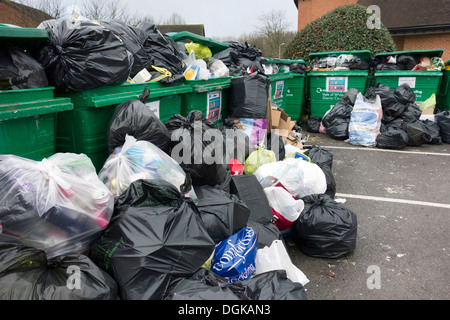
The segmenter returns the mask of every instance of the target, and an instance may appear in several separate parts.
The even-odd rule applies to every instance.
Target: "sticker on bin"
[[[329,92],[347,92],[348,90],[348,77],[327,77],[326,80],[326,91]]]
[[[401,86],[403,84],[408,84],[410,88],[414,89],[416,84],[416,77],[399,77],[398,87],[399,86]]]
[[[276,84],[276,88],[275,93],[273,98],[276,99],[282,98],[283,96],[284,85],[284,81],[283,80],[281,81],[277,81]]]
[[[221,110],[222,98],[221,90],[216,90],[218,91],[213,91],[208,93],[207,100],[207,118],[212,121],[216,121],[220,119]]]

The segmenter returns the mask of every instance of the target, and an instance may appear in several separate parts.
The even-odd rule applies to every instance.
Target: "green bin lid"
[[[265,57],[266,61],[269,63],[281,64],[288,65],[295,63],[305,64],[306,66],[306,62],[303,60],[299,60],[285,59],[273,58],[269,58]]]
[[[35,28],[25,28],[12,25],[4,24],[0,24],[0,42],[5,42],[12,43],[24,49],[28,49],[47,42],[49,38],[48,33],[45,29]]]
[[[323,52],[313,53],[309,54],[309,58],[322,57],[337,57],[341,55],[342,54],[350,54],[355,55],[362,59],[363,59],[368,62],[370,62],[372,58],[371,53],[369,50],[358,50],[356,51],[339,51]]]
[[[375,57],[388,56],[392,55],[392,56],[396,55],[407,54],[415,54],[419,55],[423,57],[430,57],[428,58],[437,57],[442,57],[444,50],[442,49],[432,49],[428,50],[415,50],[403,51],[385,52],[376,54]]]
[[[176,33],[172,32],[166,34],[169,36],[175,41],[187,40],[191,40],[192,42],[201,44],[210,48],[213,55],[223,51],[228,48],[229,48],[229,44],[222,42],[218,41],[192,33],[188,31],[184,31]]]

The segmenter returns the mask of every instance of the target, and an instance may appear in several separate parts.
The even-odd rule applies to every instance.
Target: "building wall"
[[[432,34],[410,35],[402,36],[403,40],[403,46],[397,46],[397,50],[401,51],[416,50],[441,49],[445,50],[444,51],[442,58],[444,62],[450,59],[450,33],[439,33],[437,34]],[[394,38],[399,38],[398,36]]]
[[[0,2],[0,23],[7,24],[11,24],[22,27],[32,28],[36,28],[40,23],[42,21],[46,19],[50,19],[51,17],[40,11],[36,9],[28,8],[35,11],[30,12],[30,10],[24,10],[22,5],[19,10],[14,8],[13,7],[2,2]]]
[[[302,29],[308,24],[330,11],[331,11],[340,6],[351,4],[356,4],[358,0],[298,0],[298,32]]]

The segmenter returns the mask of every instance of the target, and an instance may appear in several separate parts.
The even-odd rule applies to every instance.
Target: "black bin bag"
[[[138,73],[145,68],[150,71],[153,63],[152,59],[148,55],[143,45],[144,43],[143,39],[147,38],[144,30],[133,26],[128,25],[120,20],[113,20],[109,21],[101,21],[101,24],[115,33],[122,40],[128,51],[132,54],[134,59],[130,74],[131,79]]]
[[[148,88],[145,88],[139,100],[129,100],[117,106],[115,111],[110,121],[108,133],[108,149],[111,154],[114,149],[123,145],[127,134],[134,137],[138,140],[142,140],[151,142],[167,154],[170,154],[171,142],[169,131],[165,125],[145,104],[149,98],[150,92]]]
[[[231,177],[230,189],[230,193],[238,196],[246,205],[250,210],[249,220],[265,224],[272,221],[273,215],[267,198],[263,188],[256,177],[253,175],[237,175]]]
[[[230,194],[222,189],[209,186],[199,186],[194,188],[195,193],[198,199],[197,207],[199,210],[201,218],[209,235],[217,243],[233,235],[246,226],[250,213],[250,211],[246,205],[235,195]]]
[[[407,83],[401,84],[403,85],[398,86],[394,92],[394,94],[398,101],[399,102],[403,104],[411,103],[415,103],[416,101],[416,96],[414,92]]]
[[[408,134],[404,130],[400,129],[389,129],[377,135],[376,142],[376,147],[383,149],[388,149],[399,150],[404,148],[408,145],[409,139]]]
[[[38,27],[46,30],[49,35],[49,41],[38,48],[34,54],[36,58],[44,67],[50,84],[60,91],[67,92],[88,90],[102,86],[122,84],[126,81],[130,74],[134,61],[133,55],[129,52],[121,39],[111,30],[91,21],[81,20],[73,20],[53,19],[42,22]]]
[[[11,89],[28,89],[48,87],[48,80],[44,69],[40,63],[29,54],[16,46],[9,44],[2,44],[0,51],[0,80],[9,80],[12,84]]]
[[[336,182],[332,171],[333,157],[334,157],[333,153],[330,149],[323,147],[313,145],[310,149],[308,149],[303,153],[311,159],[311,162],[317,164],[321,168],[324,173],[326,178],[327,188],[325,193],[334,198],[336,191]]]
[[[119,295],[117,283],[110,275],[101,269],[87,256],[79,254],[69,254],[48,259],[44,251],[25,246],[19,240],[0,234],[0,300],[119,300]]]
[[[125,300],[163,300],[169,292],[169,288],[174,285],[184,277],[190,277],[208,260],[215,248],[215,243],[207,232],[201,219],[200,214],[192,199],[183,195],[191,188],[188,182],[182,187],[181,193],[171,184],[163,180],[138,180],[132,183],[129,188],[116,199],[114,215],[106,230],[96,242],[91,246],[90,257],[96,264],[112,275],[119,287],[121,298]]]
[[[317,133],[321,132],[319,130],[320,128],[321,118],[315,117],[309,117],[309,119],[307,121],[307,131],[311,133]]]
[[[269,95],[270,80],[268,76],[258,72],[256,72],[250,75],[241,77],[235,77],[231,79],[230,97],[229,106],[229,116],[236,118],[265,119],[267,118],[267,103]]]
[[[292,224],[292,235],[295,242],[302,252],[309,256],[325,258],[338,258],[344,256],[353,252],[356,246],[357,230],[357,218],[356,214],[335,201],[329,196],[325,194],[312,194],[301,199],[305,202],[305,207],[300,217]]]
[[[436,113],[435,116],[436,122],[439,127],[439,131],[443,142],[446,143],[450,144],[450,111],[448,110],[444,110],[444,111]]]
[[[190,173],[193,186],[199,186],[206,185],[213,186],[222,184],[225,179],[227,174],[227,170],[223,163],[223,156],[226,148],[223,135],[219,129],[199,110],[193,110],[185,117],[178,114],[172,116],[165,124],[170,134],[172,145],[171,155],[184,170]]]
[[[407,133],[408,137],[408,146],[420,146],[423,144],[431,143],[432,139],[432,137],[426,125],[420,120],[416,120],[409,123],[404,124],[402,129]]]

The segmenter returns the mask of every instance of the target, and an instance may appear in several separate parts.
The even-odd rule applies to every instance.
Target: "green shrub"
[[[371,51],[372,56],[380,52],[388,52],[395,51],[395,44],[387,28],[382,23],[379,29],[374,28],[370,30],[367,26],[367,21],[371,14],[367,13],[367,8],[360,5],[344,5],[331,11],[307,25],[300,31],[296,35],[292,41],[288,45],[285,52],[285,58],[292,59],[302,59],[309,63],[309,54],[318,52],[341,51],[367,50]]]

